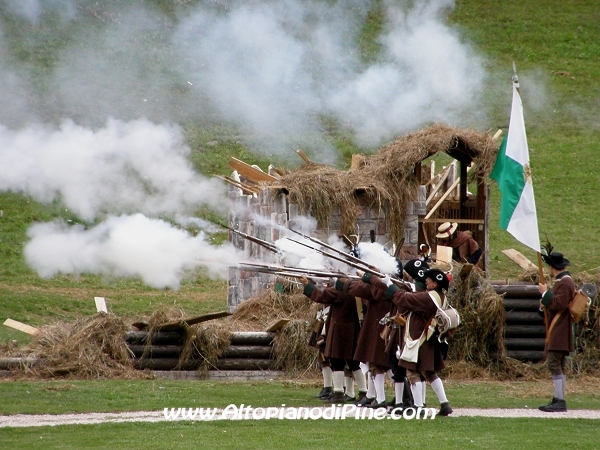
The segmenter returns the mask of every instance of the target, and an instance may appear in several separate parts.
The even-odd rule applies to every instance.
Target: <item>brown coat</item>
[[[313,302],[329,305],[330,309],[326,325],[326,344],[323,355],[328,358],[336,358],[352,360],[357,344],[360,328],[355,298],[346,293],[340,291],[333,288],[326,288],[307,285],[304,292]]]
[[[389,357],[385,351],[385,342],[380,336],[383,326],[379,324],[379,320],[385,316],[389,311],[391,306],[389,302],[383,301],[379,301],[373,297],[371,286],[361,281],[350,281],[345,284],[344,289],[351,297],[360,297],[367,305],[367,307],[358,339],[357,347],[353,359],[360,362],[374,364],[386,369],[390,367]]]
[[[411,339],[418,339],[434,317],[438,309],[434,302],[427,291],[419,292],[412,292],[401,289],[393,293],[392,301],[396,307],[398,312],[403,313],[410,314],[408,325]],[[424,342],[419,349],[418,359],[416,364],[399,359],[399,365],[415,372],[436,371],[442,370],[445,366],[440,349],[435,337],[433,337],[428,341]],[[383,289],[384,284],[378,277],[371,277],[371,284],[376,288]],[[438,291],[442,300],[445,298],[444,293]]]
[[[472,236],[470,232],[464,231],[457,232],[456,238],[447,241],[445,245],[453,248],[453,259],[462,264],[467,263],[470,257],[479,249],[479,245]]]
[[[557,280],[553,287],[552,291],[547,291],[542,298],[542,303],[545,307],[547,312],[547,320],[548,326],[561,311],[563,311],[551,331],[545,347],[545,352],[550,351],[555,351],[574,352],[574,347],[571,316],[567,308],[568,304],[574,297],[576,290],[575,284],[567,271],[564,271],[557,275]]]

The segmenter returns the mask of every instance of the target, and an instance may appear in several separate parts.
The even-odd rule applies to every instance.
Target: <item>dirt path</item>
[[[88,424],[132,422],[188,421],[193,419],[179,417],[175,419],[165,417],[164,411],[140,411],[136,412],[112,413],[92,413],[49,415],[20,415],[0,416],[0,428],[9,427],[27,427],[50,426],[77,424]],[[456,408],[451,417],[481,417],[514,418],[524,417],[537,418],[550,418],[557,419],[561,418],[580,419],[600,419],[600,410],[573,410],[563,413],[544,413],[536,409],[488,409]],[[214,409],[215,414],[211,417],[195,417],[193,421],[226,420],[231,420],[231,416],[223,417],[223,409]],[[272,420],[276,420],[282,408],[268,408],[272,410]],[[286,414],[292,413],[299,408],[285,408]],[[324,411],[329,408],[319,407],[309,407],[311,409]],[[259,420],[251,416],[241,417],[245,420]],[[353,413],[347,416],[348,420],[355,418]],[[445,420],[440,418],[436,419]]]

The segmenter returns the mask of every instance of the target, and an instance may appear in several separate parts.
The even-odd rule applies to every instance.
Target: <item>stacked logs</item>
[[[181,365],[179,358],[184,348],[184,333],[180,331],[161,331],[150,333],[146,331],[127,331],[126,336],[126,342],[134,357],[134,367],[141,370],[146,369],[163,371],[168,370],[196,370],[206,362],[201,355],[194,354]],[[238,370],[242,371],[271,370],[275,362],[273,358],[273,343],[274,333],[266,332],[233,332],[230,337],[230,345],[223,354],[210,369],[234,371]]]
[[[508,356],[517,360],[537,362],[544,358],[545,328],[543,317],[539,312],[539,307],[541,296],[536,285],[493,285],[496,293],[504,296],[505,318],[505,334],[504,341]]]

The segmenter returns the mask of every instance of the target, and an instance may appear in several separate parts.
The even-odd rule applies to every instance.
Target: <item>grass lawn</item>
[[[244,449],[296,449],[355,448],[382,449],[396,448],[403,449],[426,448],[463,449],[560,449],[574,446],[579,449],[597,448],[597,421],[582,419],[504,419],[482,418],[451,418],[430,421],[354,420],[335,421],[321,420],[246,421],[242,422],[224,421],[209,423],[127,423],[11,429],[0,429],[0,438],[6,448],[17,449],[102,449],[109,448],[115,450],[193,448]]]

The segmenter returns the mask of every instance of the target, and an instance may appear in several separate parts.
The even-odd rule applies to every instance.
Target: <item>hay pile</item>
[[[456,308],[461,318],[461,325],[453,336],[449,351],[449,358],[453,360],[469,362],[483,368],[488,367],[497,360],[506,361],[506,353],[503,342],[504,306],[503,299],[486,280],[483,273],[477,269],[471,270],[465,278],[461,278],[459,274],[462,266],[458,265],[453,271],[453,278],[448,295],[448,300],[452,306]]]
[[[25,351],[38,357],[38,362],[29,368],[23,368],[33,375],[41,378],[56,377],[61,377],[87,379],[119,377],[124,378],[137,378],[145,376],[133,369],[132,360],[125,339],[125,333],[128,327],[122,319],[112,314],[99,313],[93,316],[77,320],[73,323],[61,323],[41,328],[39,333],[33,337]]]
[[[476,167],[471,172],[472,178],[478,174],[488,176],[493,167],[498,149],[498,143],[485,133],[462,129],[436,124],[417,132],[406,135],[384,147],[375,155],[364,158],[359,168],[346,171],[338,170],[329,166],[316,164],[311,162],[307,163],[294,172],[285,175],[277,183],[285,186],[289,193],[290,201],[298,205],[302,214],[310,213],[316,219],[321,228],[330,228],[332,212],[338,208],[341,213],[341,233],[350,235],[355,233],[355,222],[361,211],[357,191],[360,191],[361,200],[373,207],[379,208],[385,212],[390,230],[390,237],[393,242],[400,242],[404,234],[404,224],[408,202],[414,200],[421,180],[417,180],[414,174],[415,165],[425,159],[439,152],[452,152],[459,148],[474,160]]]

